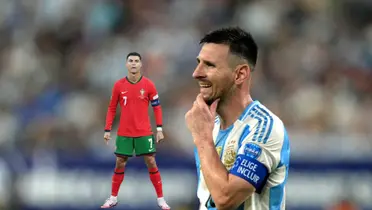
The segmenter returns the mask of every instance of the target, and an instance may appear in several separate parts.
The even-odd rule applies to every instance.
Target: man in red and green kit
[[[128,76],[117,81],[114,85],[110,102],[107,113],[106,120],[104,139],[107,145],[110,138],[110,133],[114,119],[116,114],[117,104],[120,104],[121,111],[119,128],[117,132],[116,145],[116,165],[112,180],[112,191],[110,196],[100,208],[112,208],[118,204],[117,197],[121,184],[124,178],[125,167],[129,157],[134,154],[137,156],[143,156],[149,172],[150,179],[155,189],[157,196],[157,202],[159,207],[164,210],[170,209],[163,196],[162,184],[161,177],[155,160],[156,144],[165,138],[162,131],[162,110],[160,105],[159,98],[155,85],[152,81],[141,74],[142,63],[140,54],[136,52],[132,52],[127,55],[126,66],[128,70]],[[148,107],[151,102],[155,116],[157,127],[156,140],[154,138],[151,127],[148,111]]]

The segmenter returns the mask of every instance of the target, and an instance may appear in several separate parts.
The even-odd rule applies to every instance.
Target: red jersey
[[[152,135],[151,125],[148,110],[149,103],[151,102],[155,113],[156,123],[158,127],[162,127],[162,114],[157,91],[153,82],[149,79],[143,76],[142,75],[137,83],[130,82],[126,77],[117,81],[114,85],[110,102],[107,113],[106,120],[105,131],[111,131],[114,118],[115,118],[117,105],[119,102],[121,109],[120,122],[117,134],[120,136],[131,137],[136,137]]]

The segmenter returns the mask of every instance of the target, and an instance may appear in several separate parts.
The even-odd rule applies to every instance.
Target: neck
[[[231,126],[241,115],[248,105],[253,102],[253,101],[249,93],[242,91],[245,93],[237,93],[233,94],[228,98],[227,99],[220,102],[218,106],[217,112],[220,118],[221,125],[221,129],[224,130]]]
[[[139,72],[134,74],[130,73],[129,73],[127,77],[130,82],[134,83],[138,82],[138,81],[141,77],[141,73]]]

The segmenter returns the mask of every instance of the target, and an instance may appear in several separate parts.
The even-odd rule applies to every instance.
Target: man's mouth
[[[199,84],[200,88],[208,88],[212,86],[211,84]]]

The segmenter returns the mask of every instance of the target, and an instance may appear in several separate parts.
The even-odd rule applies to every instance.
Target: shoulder
[[[155,88],[155,84],[152,80],[148,78],[143,76],[142,79],[145,84],[149,87],[153,89]]]
[[[265,106],[258,102],[248,110],[244,118],[242,119],[243,123],[249,125],[251,129],[250,136],[251,140],[260,144],[281,144],[284,140],[286,134],[285,127],[283,122],[277,115],[272,112]]]
[[[125,76],[124,78],[122,78],[118,80],[114,83],[115,87],[117,85],[121,85],[127,83],[127,80]]]
[[[142,77],[142,81],[148,83],[153,84],[153,81],[147,77],[143,76]]]
[[[122,78],[114,82],[113,87],[114,88],[116,88],[114,89],[121,87],[119,86],[125,85],[127,80],[125,79],[127,78]]]

